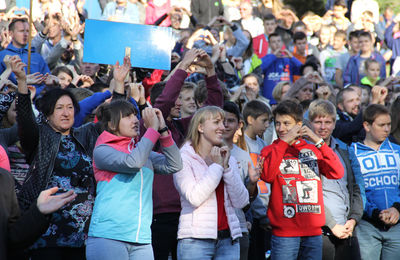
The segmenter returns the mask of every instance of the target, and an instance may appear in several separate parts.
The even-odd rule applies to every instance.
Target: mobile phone
[[[125,56],[129,56],[127,57],[131,58],[131,48],[129,47],[125,47]]]

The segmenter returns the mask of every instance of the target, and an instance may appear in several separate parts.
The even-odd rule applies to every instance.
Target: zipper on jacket
[[[385,196],[385,202],[386,208],[389,208],[387,195],[387,191],[386,187],[383,187]],[[381,157],[380,150],[379,152],[380,146],[377,152],[377,160],[380,165],[381,163]]]
[[[56,152],[51,154],[54,154],[54,159],[51,160],[50,167],[49,166],[50,172],[47,172],[46,186],[45,189],[47,189],[52,177],[53,177],[54,173],[54,167],[55,161],[57,158],[57,154],[59,150],[59,147],[61,143],[61,133],[58,140],[57,146],[54,146],[54,151]]]
[[[141,226],[141,222],[142,208],[142,203],[143,187],[143,173],[141,168],[140,171],[141,180],[140,191],[140,195],[139,206],[139,210],[138,227],[136,236],[136,240],[137,242],[139,238],[139,234]]]

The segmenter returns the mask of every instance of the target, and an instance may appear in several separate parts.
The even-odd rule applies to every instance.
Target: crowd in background
[[[84,62],[85,21],[91,15],[84,0],[33,0],[31,29],[28,10],[17,6],[14,0],[0,0],[0,259],[335,259],[398,259],[400,253],[400,18],[395,5],[380,6],[376,0],[328,0],[323,14],[311,12],[299,13],[299,7],[279,0],[98,0],[102,20],[168,27],[172,29],[171,70],[132,68],[130,57],[111,65]]]

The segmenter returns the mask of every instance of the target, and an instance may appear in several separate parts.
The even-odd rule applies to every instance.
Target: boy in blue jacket
[[[390,142],[388,138],[391,127],[391,119],[389,110],[382,105],[372,104],[365,109],[363,115],[363,126],[366,132],[366,136],[363,142],[352,143],[350,150],[350,156],[352,167],[356,180],[360,187],[364,203],[364,214],[356,229],[357,235],[359,242],[361,254],[361,258],[365,260],[374,259],[398,259],[400,248],[400,225],[398,225],[400,208],[400,189],[399,185],[400,163],[400,146]]]
[[[281,36],[276,33],[272,33],[269,37],[269,42],[271,53],[263,57],[261,67],[263,71],[264,75],[264,79],[262,91],[263,96],[270,100],[270,104],[276,104],[276,102],[272,96],[273,89],[278,82],[283,81],[288,81],[293,82],[293,75],[300,75],[300,68],[302,64],[299,60],[294,57],[287,49],[282,50],[282,40]]]
[[[386,78],[386,67],[385,69],[386,62],[382,56],[376,51],[374,51],[372,37],[370,33],[365,31],[360,34],[359,38],[360,52],[359,54],[351,57],[348,62],[345,70],[343,75],[344,85],[351,84],[360,85],[360,80],[365,76],[364,69],[364,62],[370,58],[378,61],[381,65],[380,72],[380,76],[381,80]]]

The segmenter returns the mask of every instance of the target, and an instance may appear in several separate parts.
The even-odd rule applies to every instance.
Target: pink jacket
[[[249,202],[249,197],[248,192],[241,179],[236,160],[231,156],[229,162],[230,167],[224,171],[223,167],[218,164],[214,163],[209,166],[206,163],[194,150],[188,141],[181,149],[181,153],[183,164],[183,169],[174,175],[174,183],[180,195],[181,205],[182,208],[179,222],[178,233],[178,239],[187,238],[212,239],[217,239],[217,224],[218,220],[217,211],[217,202],[215,190],[223,177],[224,183],[224,195],[225,200],[224,204],[232,239],[241,237],[240,223],[235,213],[235,208],[244,208]]]

